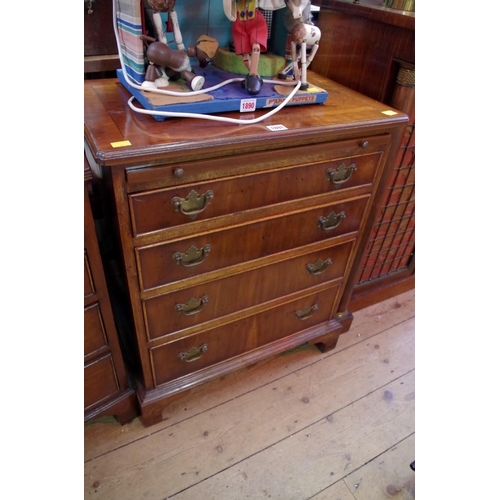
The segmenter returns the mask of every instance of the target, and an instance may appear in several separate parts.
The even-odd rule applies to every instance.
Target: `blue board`
[[[239,82],[232,82],[207,94],[213,96],[213,100],[187,103],[173,103],[165,105],[154,105],[147,96],[147,92],[142,91],[130,86],[124,77],[122,69],[117,69],[117,75],[119,80],[145,109],[154,111],[205,114],[209,114],[236,111],[242,111],[242,102],[250,100],[255,109],[272,108],[281,104],[286,97],[274,91],[275,84],[265,83],[257,96],[249,95]],[[307,90],[299,90],[287,105],[307,105],[324,103],[328,97],[328,92],[311,84]],[[226,72],[212,66],[204,68],[193,68],[193,72],[205,78],[204,88],[210,88],[230,79],[239,78],[244,78],[244,76]],[[152,115],[158,121],[164,121],[166,116]]]

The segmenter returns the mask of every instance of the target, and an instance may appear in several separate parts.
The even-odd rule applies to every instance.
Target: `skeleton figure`
[[[268,35],[267,24],[263,15],[257,8],[257,4],[258,0],[223,0],[223,6],[225,15],[232,23],[232,34],[236,54],[241,55],[248,72],[244,81],[245,88],[250,95],[255,95],[259,93],[262,87],[263,81],[258,72],[258,67],[261,51],[267,50],[267,41]]]

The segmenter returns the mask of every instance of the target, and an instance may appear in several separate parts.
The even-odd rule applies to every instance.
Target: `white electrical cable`
[[[238,124],[253,124],[258,123],[278,112],[288,103],[298,90],[300,86],[300,82],[299,81],[295,88],[280,105],[260,117],[252,119],[239,119],[203,114],[175,112],[157,111],[138,108],[131,103],[135,99],[132,95],[128,102],[129,107],[138,113],[156,116],[177,117],[193,118],[210,120]]]
[[[292,82],[282,82],[264,79],[262,82],[288,86],[295,85],[295,87],[282,103],[274,109],[258,118],[246,120],[204,114],[160,111],[156,111],[138,108],[131,103],[136,97],[131,97],[128,102],[130,108],[139,113],[157,116],[174,117],[182,117],[202,119],[232,123],[239,124],[254,124],[264,120],[271,116],[283,108],[290,101],[300,88],[302,82],[298,81],[296,85]],[[163,89],[142,87],[131,81],[127,73],[122,53],[120,39],[118,34],[116,4],[118,0],[113,0],[113,26],[118,50],[118,54],[122,69],[122,73],[127,83],[133,88],[143,91],[173,96],[192,96],[207,93],[234,82],[241,82],[245,78],[233,78],[211,87],[197,91],[185,92],[180,92],[168,91]]]

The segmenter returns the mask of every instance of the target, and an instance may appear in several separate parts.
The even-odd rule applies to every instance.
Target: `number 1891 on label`
[[[250,112],[255,111],[256,107],[256,99],[242,99],[240,102],[240,112]]]

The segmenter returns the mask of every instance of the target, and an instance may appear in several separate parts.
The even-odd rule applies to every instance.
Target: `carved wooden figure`
[[[304,16],[304,12],[310,8],[310,0],[287,0],[287,5],[292,14],[294,22],[293,26],[290,30],[290,36],[289,38],[293,69],[294,80],[301,82],[301,90],[308,88],[307,77],[307,68],[312,61],[319,47],[319,43],[321,36],[321,32],[319,28],[313,24]],[[300,69],[299,66],[299,55],[296,48],[300,46]],[[309,55],[307,55],[307,46],[312,46]]]
[[[259,93],[263,85],[263,81],[259,74],[258,69],[261,51],[267,50],[267,41],[268,33],[267,24],[263,15],[257,8],[258,0],[223,0],[223,6],[225,15],[232,23],[232,36],[236,54],[241,55],[244,63],[248,70],[244,83],[245,88],[250,95],[255,95]]]
[[[142,87],[159,87],[168,85],[168,80],[165,79],[161,68],[163,68],[167,77],[174,78],[181,77],[189,84],[192,90],[199,90],[204,86],[205,78],[192,72],[190,64],[190,57],[196,57],[201,68],[207,66],[214,56],[218,48],[218,43],[212,38],[205,35],[198,38],[197,46],[189,45],[186,51],[171,49],[167,44],[143,35],[140,37],[146,42],[151,42],[147,49],[146,54],[149,64]]]
[[[144,6],[153,10],[153,21],[156,39],[145,36],[140,36],[144,41],[152,42],[148,47],[146,54],[150,64],[146,72],[145,81],[142,86],[147,88],[164,87],[168,86],[169,77],[175,79],[179,77],[184,78],[193,91],[200,90],[203,86],[205,81],[204,77],[195,75],[192,70],[190,57],[196,57],[203,69],[212,59],[218,48],[218,43],[211,37],[203,36],[198,39],[197,46],[189,46],[187,50],[185,48],[175,8],[176,0],[144,0]],[[163,29],[163,23],[160,12],[168,13],[168,22],[173,33],[177,50],[171,49],[168,45]]]

